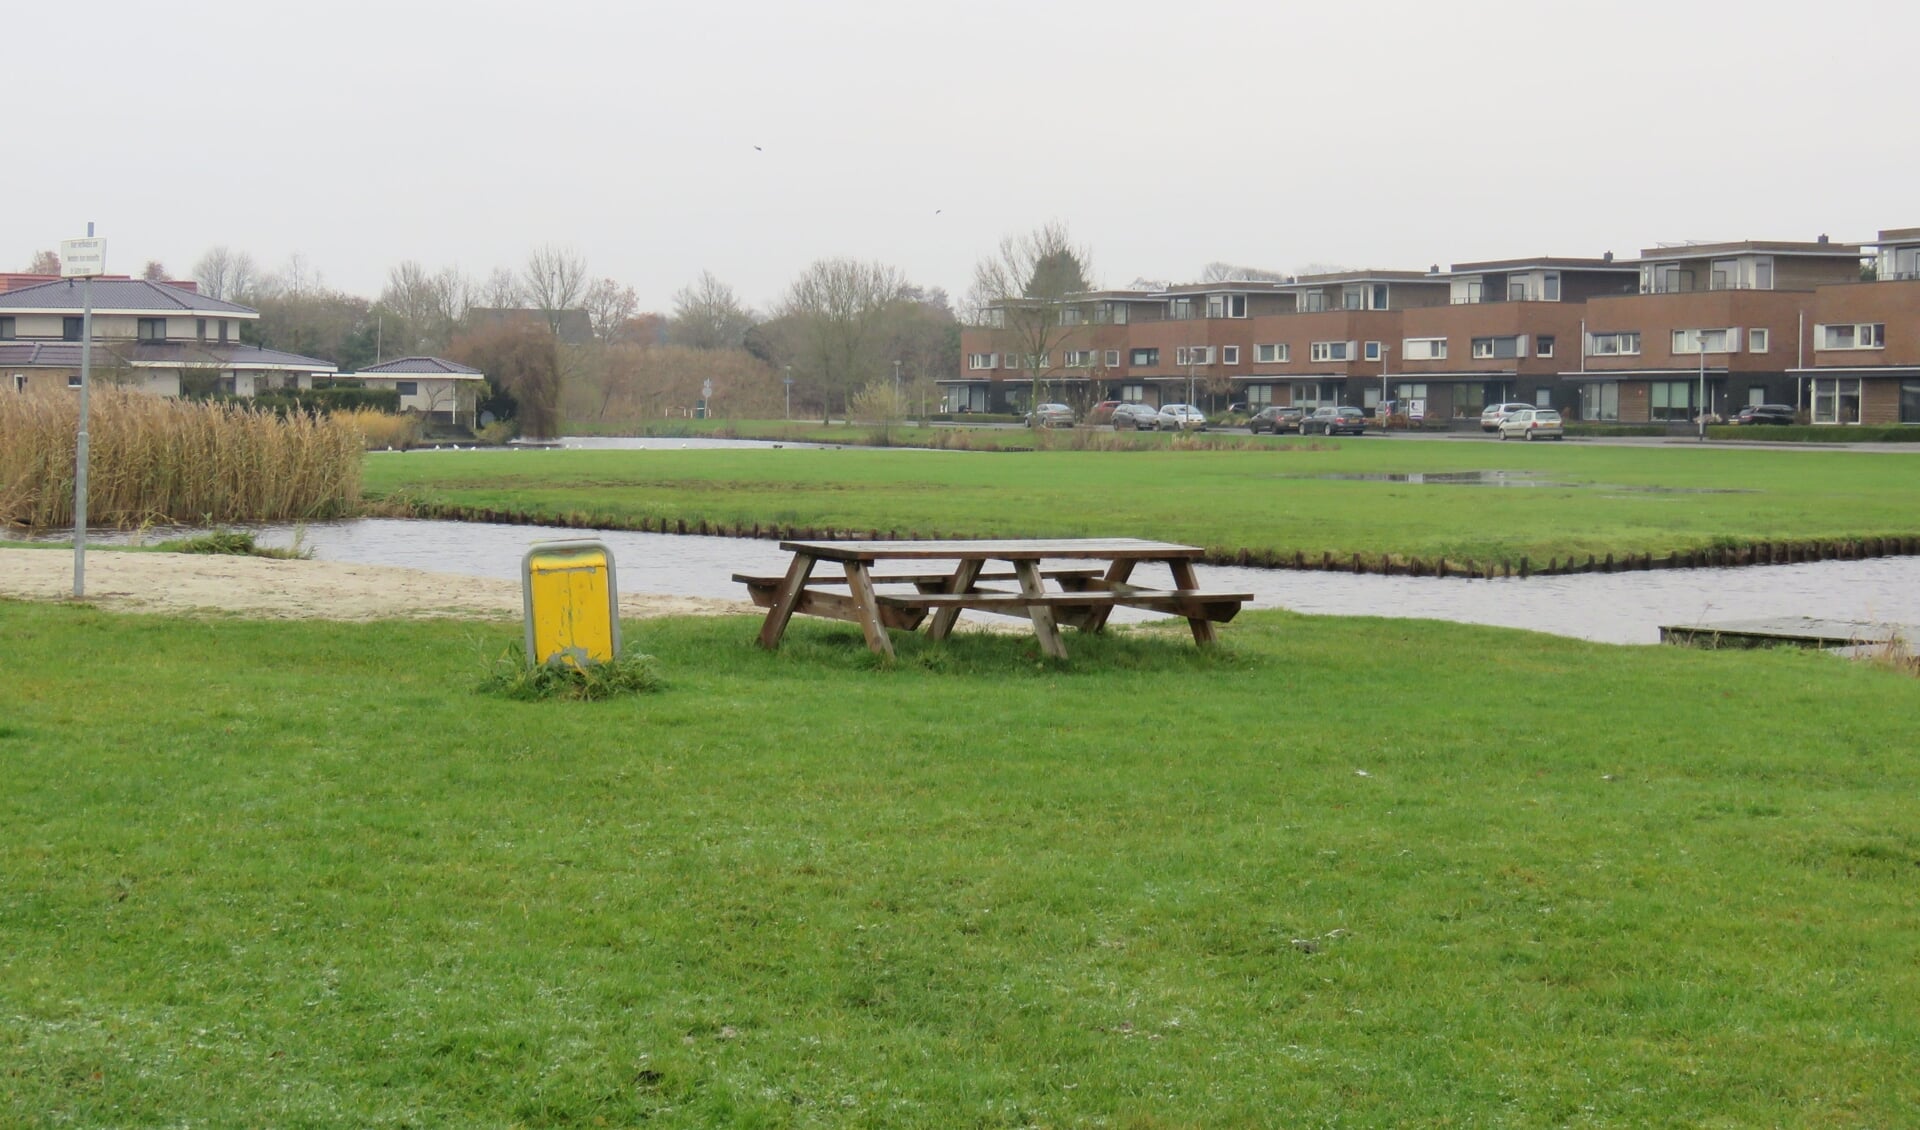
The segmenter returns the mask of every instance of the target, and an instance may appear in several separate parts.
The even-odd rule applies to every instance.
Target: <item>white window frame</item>
[[[1820,351],[1840,351],[1885,349],[1885,323],[1831,323],[1815,325],[1815,350]],[[1850,344],[1840,345],[1830,343],[1830,335],[1839,330],[1846,330],[1850,337]]]
[[[1605,333],[1592,333],[1588,334],[1589,356],[1638,356],[1641,352],[1641,334],[1637,331],[1616,331]]]
[[[1160,364],[1158,347],[1134,347],[1129,351],[1128,362],[1130,366],[1154,367]],[[1151,354],[1147,359],[1141,359],[1140,354]]]
[[[1290,359],[1290,343],[1268,343],[1255,345],[1255,362],[1261,364],[1273,364],[1288,363]]]
[[[1104,361],[1105,367],[1111,369],[1119,367],[1120,363],[1121,351],[1117,349],[1104,350]]]
[[[1193,299],[1186,297],[1168,299],[1168,314],[1169,320],[1190,320],[1193,316]]]
[[[1240,361],[1240,347],[1236,345],[1221,346],[1220,359],[1222,365],[1238,365]]]
[[[1090,368],[1094,365],[1097,354],[1095,350],[1066,350],[1063,355],[1063,368]]]
[[[999,359],[996,353],[974,353],[969,355],[969,371],[989,370],[994,369]]]
[[[1365,361],[1376,362],[1380,360],[1382,355],[1382,343],[1378,341],[1367,341],[1363,343],[1362,354]]]
[[[1554,358],[1557,344],[1556,335],[1535,335],[1535,356],[1541,358]]]
[[[1444,337],[1431,337],[1427,338],[1403,338],[1402,361],[1446,360],[1448,353],[1448,339]]]
[[[1348,341],[1322,341],[1310,343],[1310,361],[1318,363],[1346,362],[1352,360],[1353,343]]]
[[[1770,346],[1770,329],[1757,327],[1747,330],[1747,352],[1752,353],[1768,353]]]
[[[1672,330],[1672,345],[1671,352],[1675,355],[1718,354],[1738,352],[1738,329],[1715,327]],[[1709,334],[1718,336],[1718,346],[1709,346],[1705,338]]]
[[[1559,272],[1555,271],[1544,272],[1542,279],[1542,296],[1544,301],[1556,302],[1561,301],[1561,277]]]

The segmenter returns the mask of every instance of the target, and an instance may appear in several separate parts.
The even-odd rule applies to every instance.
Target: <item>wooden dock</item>
[[[1785,646],[1826,649],[1833,648],[1885,646],[1896,639],[1913,640],[1920,637],[1920,628],[1906,625],[1829,620],[1801,617],[1780,617],[1689,625],[1660,626],[1660,642],[1706,649]]]

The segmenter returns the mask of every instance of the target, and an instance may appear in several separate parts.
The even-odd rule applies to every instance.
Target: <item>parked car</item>
[[[1150,406],[1131,402],[1118,404],[1112,411],[1111,418],[1112,426],[1117,430],[1156,430],[1158,426],[1158,411]]]
[[[1305,413],[1303,409],[1295,406],[1270,406],[1264,408],[1249,421],[1249,430],[1253,433],[1270,432],[1276,435],[1286,432],[1298,431],[1300,422]]]
[[[1529,441],[1548,438],[1558,440],[1565,439],[1563,421],[1558,411],[1546,408],[1522,408],[1507,414],[1498,426],[1499,438],[1503,441],[1516,436]]]
[[[1529,409],[1536,406],[1520,402],[1504,402],[1487,406],[1483,411],[1480,418],[1480,428],[1486,432],[1494,432],[1498,430],[1501,423],[1509,414],[1524,409]]]
[[[1074,413],[1068,405],[1056,403],[1044,403],[1039,405],[1035,411],[1027,414],[1025,422],[1028,427],[1033,427],[1037,421],[1042,427],[1072,427],[1074,423]]]
[[[1795,406],[1780,404],[1757,404],[1742,408],[1731,420],[1731,424],[1740,425],[1768,424],[1775,425],[1790,425],[1795,423],[1797,414]]]
[[[1162,430],[1204,430],[1207,426],[1207,419],[1199,410],[1190,405],[1182,404],[1169,404],[1161,407],[1158,414],[1156,426]]]
[[[1359,408],[1327,406],[1316,409],[1312,415],[1304,417],[1300,423],[1301,435],[1320,433],[1328,436],[1340,434],[1363,435],[1366,427],[1366,416]]]
[[[1090,411],[1087,418],[1087,423],[1096,426],[1110,424],[1114,410],[1123,403],[1117,400],[1108,400],[1097,403]]]

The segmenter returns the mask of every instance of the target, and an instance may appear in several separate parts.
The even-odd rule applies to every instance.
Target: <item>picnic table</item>
[[[1201,591],[1193,564],[1205,552],[1201,547],[1129,538],[1066,539],[869,541],[782,541],[779,548],[794,554],[784,576],[733,574],[759,606],[769,608],[758,639],[761,647],[776,649],[793,614],[809,615],[859,623],[871,651],[893,658],[889,629],[913,631],[927,621],[929,639],[946,639],[964,610],[1028,618],[1044,654],[1066,659],[1060,626],[1100,632],[1116,606],[1184,615],[1199,646],[1215,643],[1214,624],[1230,621],[1253,594]],[[1130,583],[1135,570],[1142,562],[1167,565],[1173,587],[1152,588]],[[918,571],[881,573],[874,570],[884,562],[924,563]],[[814,567],[821,562],[839,563],[844,576],[814,576]],[[1042,567],[1048,561],[1086,562],[1081,565]]]

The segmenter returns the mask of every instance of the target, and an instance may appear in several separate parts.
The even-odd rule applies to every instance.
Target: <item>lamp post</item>
[[[1381,353],[1381,394],[1379,406],[1379,410],[1382,432],[1386,431],[1390,420],[1388,389],[1388,354],[1390,350],[1390,343],[1382,342],[1380,347]]]
[[[1706,389],[1706,341],[1704,331],[1699,331],[1698,341],[1700,361],[1699,366],[1699,397],[1696,409],[1698,433],[1698,442],[1704,443],[1706,426],[1706,411],[1705,407]]]
[[[783,381],[785,389],[785,413],[786,419],[791,420],[791,387],[793,383],[792,372],[792,365],[785,365],[785,375]]]

